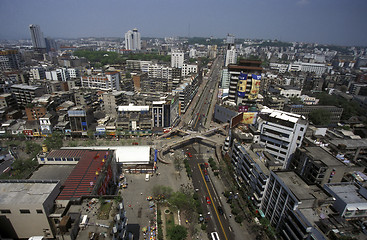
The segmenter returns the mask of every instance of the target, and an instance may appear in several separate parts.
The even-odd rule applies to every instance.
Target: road
[[[234,238],[234,234],[228,222],[228,213],[224,212],[222,216],[218,210],[218,206],[221,206],[223,209],[220,197],[212,183],[208,174],[209,181],[205,181],[205,171],[209,171],[211,170],[204,167],[199,166],[203,164],[208,160],[203,158],[204,154],[210,151],[209,148],[204,146],[197,143],[192,144],[185,147],[185,151],[191,154],[192,158],[189,158],[189,163],[192,170],[193,171],[192,178],[194,189],[198,189],[198,193],[202,206],[203,212],[203,216],[208,222],[207,229],[207,233],[216,232],[219,234],[220,239],[229,240]],[[209,198],[210,204],[207,203],[207,198]]]
[[[191,104],[196,104],[196,105],[192,112],[191,119],[188,124],[187,128],[196,131],[200,131],[205,129],[205,125],[208,121],[208,115],[211,114],[210,109],[212,101],[216,101],[216,96],[214,96],[215,90],[218,86],[221,74],[221,67],[223,64],[223,56],[218,56],[214,62],[212,66],[205,86],[202,92],[199,92],[199,98],[197,102]]]

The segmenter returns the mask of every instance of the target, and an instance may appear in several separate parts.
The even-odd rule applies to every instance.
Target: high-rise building
[[[230,49],[227,49],[226,54],[225,62],[225,66],[228,66],[230,64],[236,64],[237,62],[237,51],[235,47],[233,46],[231,46]]]
[[[184,53],[178,50],[174,50],[173,52],[172,50],[171,57],[171,67],[176,68],[182,68],[184,61]]]
[[[30,29],[32,41],[33,48],[39,49],[42,48],[46,48],[46,44],[45,39],[41,30],[39,26],[40,25],[36,25],[32,24],[29,27]]]
[[[125,48],[128,50],[141,50],[141,39],[140,34],[136,28],[132,29],[134,30],[130,30],[126,33],[125,34]]]
[[[237,105],[241,104],[244,105],[255,102],[257,98],[260,89],[261,79],[261,71],[262,73],[261,61],[244,60],[240,60],[239,64],[234,65],[230,64],[228,66],[228,71],[230,76],[229,91],[228,100],[233,103]]]
[[[277,110],[269,109],[263,109],[260,114],[260,116],[258,119],[258,129],[260,132],[260,144],[264,145],[266,150],[273,155],[276,160],[283,164],[283,168],[287,167],[290,159],[293,155],[296,150],[296,148],[301,146],[306,130],[308,126],[308,122],[303,116],[295,114]]]

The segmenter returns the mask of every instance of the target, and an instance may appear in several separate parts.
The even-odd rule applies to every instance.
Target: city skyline
[[[29,28],[30,23],[39,25],[45,37],[62,38],[97,37],[122,37],[130,29],[137,28],[143,37],[169,37],[173,36],[192,37],[206,37],[225,38],[228,32],[238,38],[261,39],[274,39],[290,42],[294,41],[326,44],[367,46],[367,33],[363,31],[367,16],[364,12],[367,8],[367,2],[362,0],[347,1],[339,0],[335,1],[327,0],[322,1],[308,0],[285,0],[280,3],[271,0],[253,1],[232,0],[227,2],[217,0],[196,2],[192,1],[178,2],[173,4],[169,1],[163,0],[156,2],[145,0],[137,2],[122,2],[114,0],[104,1],[93,0],[89,1],[47,1],[43,0],[27,1],[16,0],[12,1],[5,0],[0,2],[0,39],[30,39]]]

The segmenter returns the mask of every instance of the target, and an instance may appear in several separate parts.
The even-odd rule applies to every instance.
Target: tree
[[[169,199],[169,203],[173,206],[183,211],[193,211],[195,206],[195,203],[192,197],[188,196],[181,192],[176,192],[172,194],[172,195]]]
[[[182,240],[186,239],[187,235],[187,229],[184,227],[180,225],[176,225],[172,227],[167,229],[167,235],[170,240]]]
[[[159,200],[160,199],[169,199],[171,196],[173,191],[172,188],[165,186],[159,185],[155,185],[152,190],[154,198]]]
[[[45,141],[44,142],[49,150],[52,149],[60,149],[63,145],[63,137],[61,133],[55,132],[51,135],[46,137]]]
[[[175,170],[179,172],[181,171],[183,167],[182,164],[183,160],[181,158],[175,157],[174,160],[174,164]]]
[[[326,110],[322,109],[317,109],[312,111],[311,111],[309,115],[309,119],[313,124],[318,125],[328,125],[330,122],[330,112]]]

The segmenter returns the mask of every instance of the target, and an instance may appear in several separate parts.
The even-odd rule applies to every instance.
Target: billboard
[[[258,113],[256,112],[243,112],[242,115],[243,113],[243,118],[241,122],[245,124],[255,124],[256,118]]]
[[[247,98],[251,100],[257,99],[260,87],[261,81],[261,75],[258,75],[252,74],[252,85],[249,97]]]
[[[247,106],[239,106],[238,108],[238,112],[248,112],[249,111],[249,107]]]
[[[238,97],[240,97],[244,98],[245,96],[247,81],[247,76],[249,75],[242,73],[240,73],[239,78],[237,85],[237,91]]]

